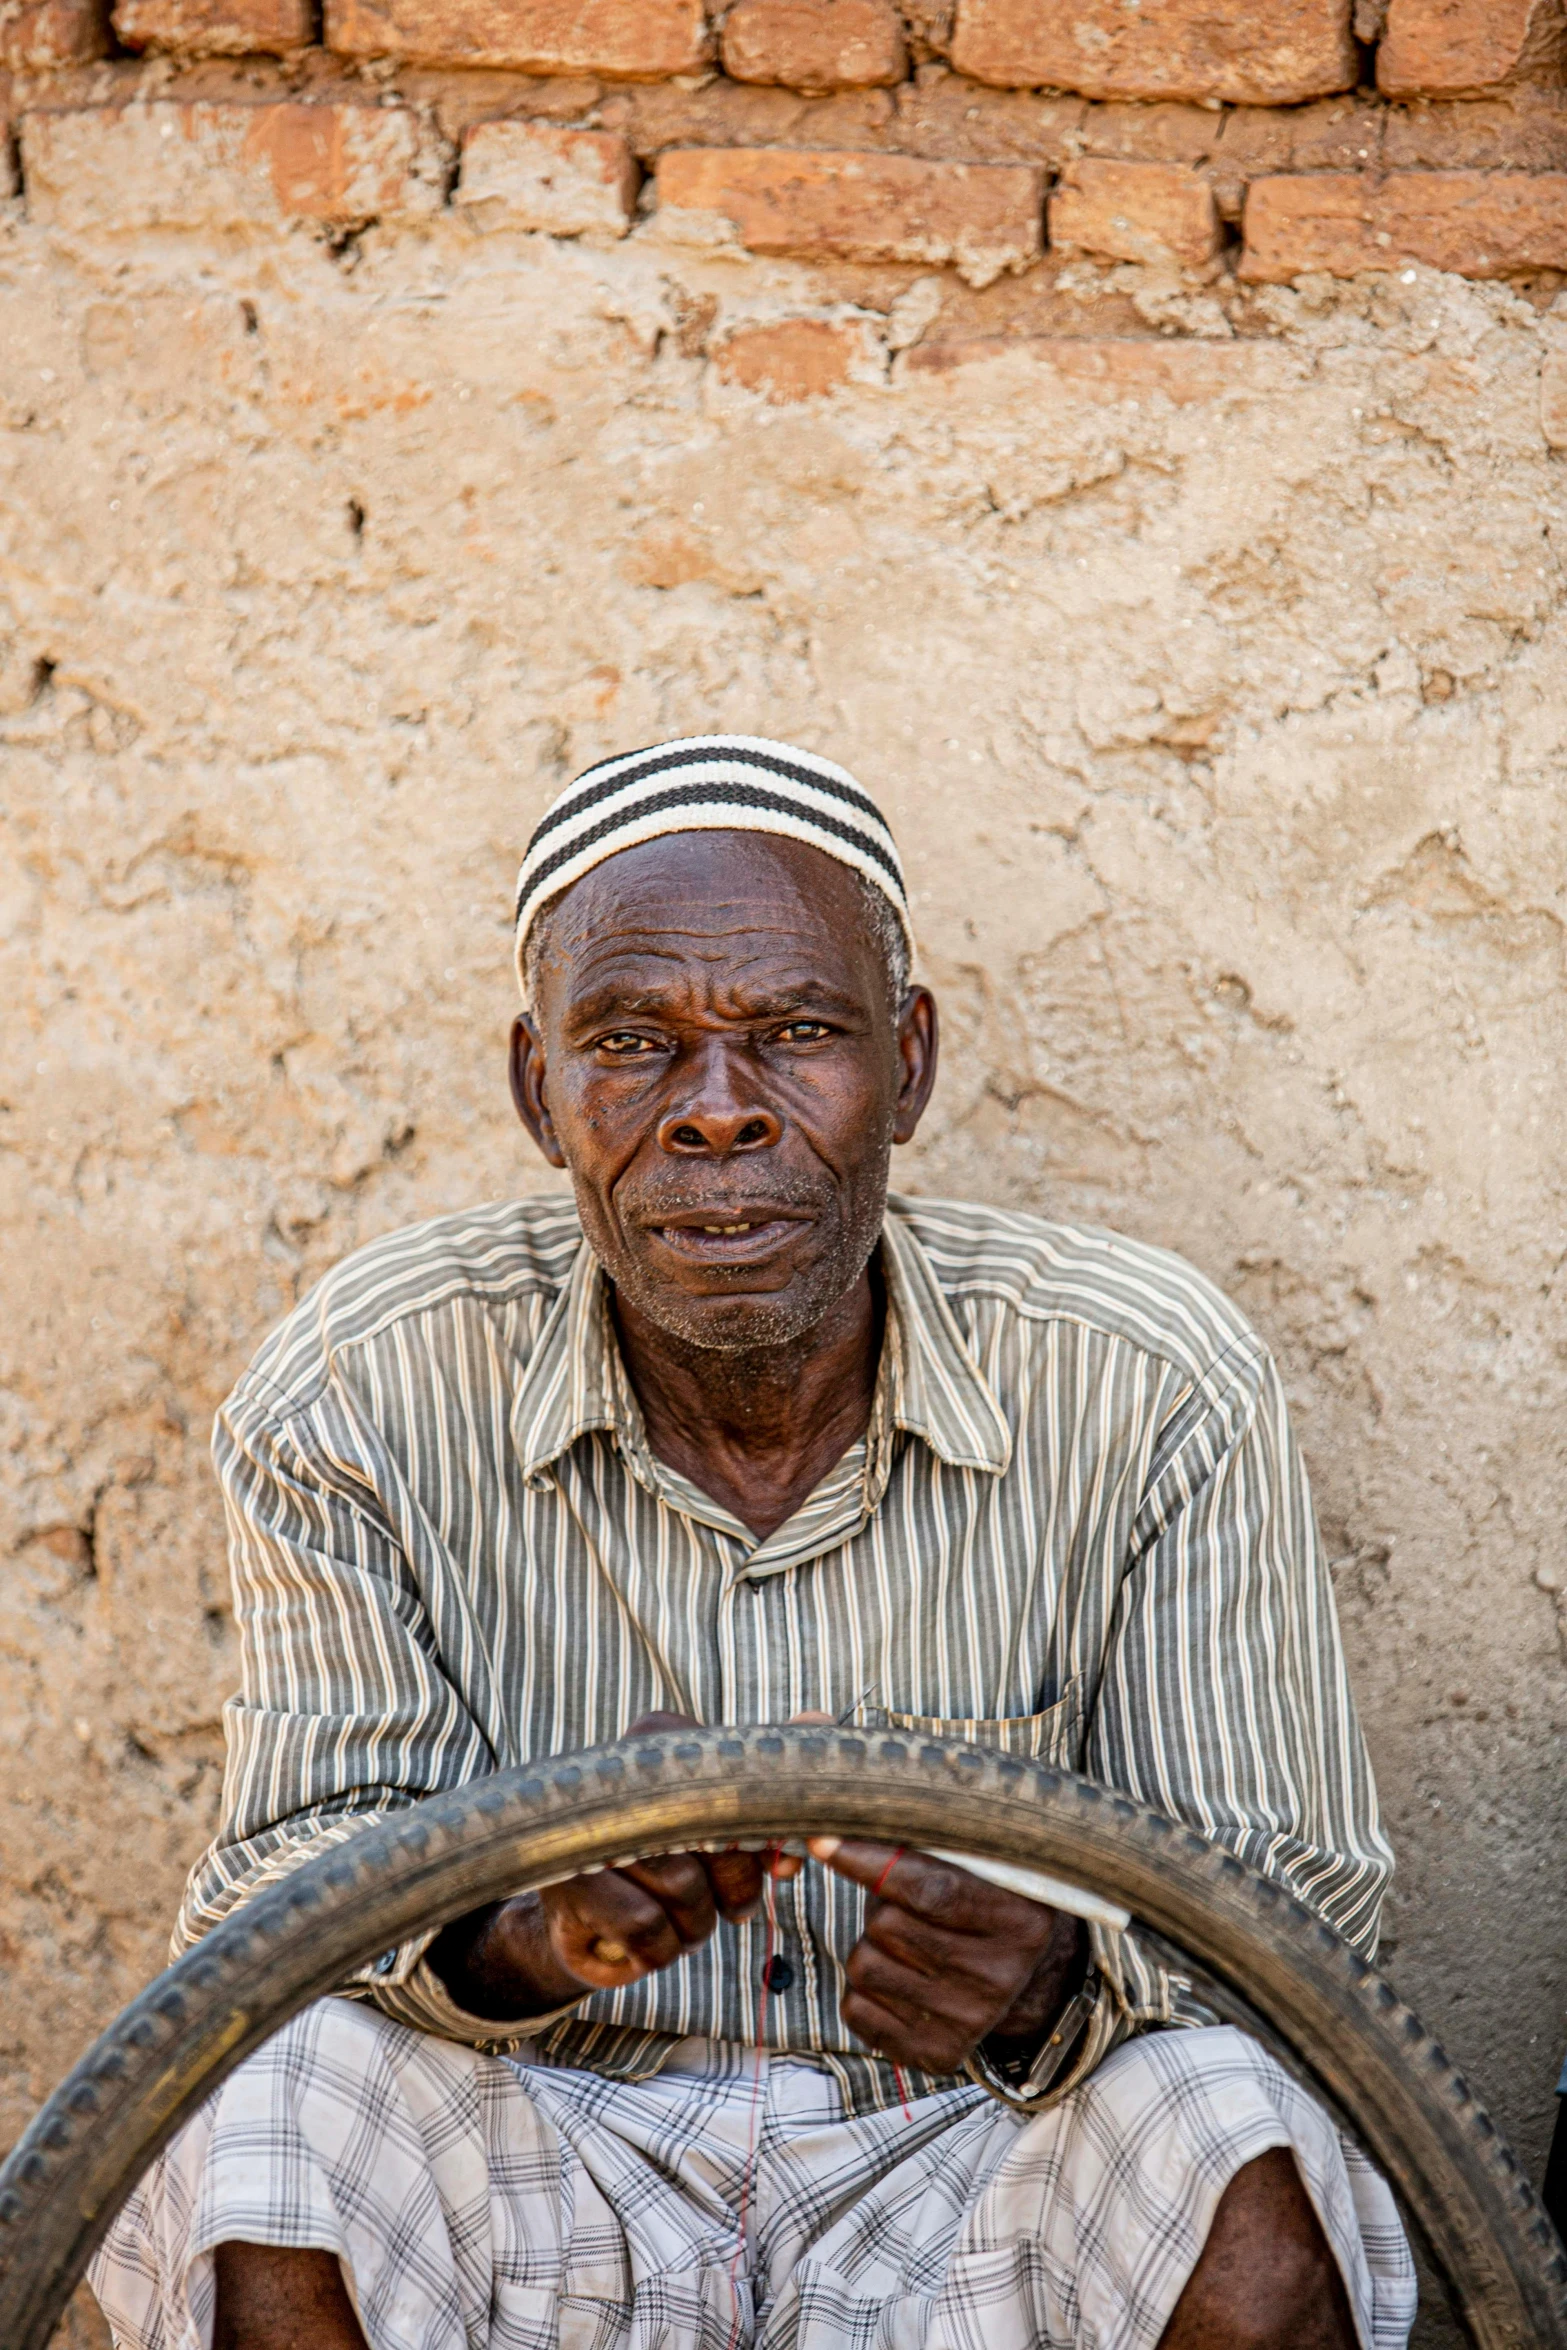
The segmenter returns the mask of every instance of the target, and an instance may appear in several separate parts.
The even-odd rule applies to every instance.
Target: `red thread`
[[[897,1847],[881,1873],[872,1889],[873,1897],[879,1898],[890,1874],[904,1854],[906,1847]]]
[[[775,1871],[781,1848],[772,1842],[763,1854],[765,1949],[758,1994],[755,2032],[753,2085],[748,2125],[748,2142],[738,2207],[736,2252],[731,2265],[729,2282],[734,2303],[734,2319],[726,2350],[736,2350],[741,2324],[738,2278],[746,2247],[746,2231],[754,2181],[758,2119],[764,2063],[766,2003],[776,1940]]]
[[[896,1849],[880,1874],[872,1890],[872,1895],[875,1899],[880,1897],[892,1871],[903,1856],[906,1848],[900,1846]],[[913,2115],[904,2074],[902,2067],[895,2064],[893,2068],[904,2119],[912,2121]]]

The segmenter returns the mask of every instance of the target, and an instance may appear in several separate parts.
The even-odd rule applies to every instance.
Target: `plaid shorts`
[[[969,2085],[919,2097],[909,2109],[852,2114],[831,2074],[805,2059],[687,2041],[655,2078],[629,2083],[543,2062],[487,2056],[334,1998],[309,2009],[242,2066],[172,2141],[121,2211],[90,2272],[120,2350],[208,2350],[213,2335],[214,2247],[230,2239],[338,2253],[372,2350],[838,2350],[1153,2350],[1200,2253],[1219,2197],[1239,2167],[1272,2147],[1290,2146],[1344,2276],[1365,2350],[1403,2350],[1416,2307],[1413,2265],[1387,2185],[1262,2048],[1228,2027],[1154,2034],[1126,2043],[1053,2112],[1027,2120]]]

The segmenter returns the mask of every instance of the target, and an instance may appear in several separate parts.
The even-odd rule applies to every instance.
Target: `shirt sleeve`
[[[1394,1866],[1352,1697],[1307,1479],[1276,1368],[1261,1343],[1248,1335],[1175,1401],[1156,1446],[1122,1584],[1083,1766],[1090,1775],[1187,1824],[1287,1886],[1368,1958],[1375,1954],[1380,1906]],[[1166,1970],[1132,1933],[1099,1936],[1095,1949],[1129,2024],[1182,2021],[1190,1987]]]
[[[241,1692],[225,1706],[227,1757],[219,1832],[191,1873],[171,1943],[176,1956],[223,1918],[301,1865],[420,1799],[486,1775],[497,1766],[491,1744],[441,1668],[436,1641],[407,1559],[367,1479],[341,1466],[359,1448],[325,1442],[306,1414],[279,1414],[257,1386],[243,1385],[218,1416],[213,1451],[225,1502],[241,1663]],[[559,2012],[512,2026],[469,2015],[454,2003],[425,1959],[434,1927],[363,1968],[348,1988],[404,2022],[482,2047],[512,2045],[559,2020]]]

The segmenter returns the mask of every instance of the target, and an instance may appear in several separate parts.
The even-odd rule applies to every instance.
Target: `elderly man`
[[[772,1720],[845,1708],[1072,1766],[1163,1807],[1279,1877],[1368,1950],[1389,1869],[1299,1459],[1272,1362],[1236,1312],[1180,1260],[1111,1235],[966,1205],[887,1197],[890,1150],[914,1135],[936,1074],[936,1006],[909,978],[910,920],[895,844],[873,800],[826,759],[751,738],[711,737],[613,759],[579,777],[538,826],[521,873],[512,1090],[523,1124],[575,1193],[453,1215],[371,1245],[327,1278],[264,1348],[218,1421],[243,1651],[221,1834],[194,1873],[176,1938],[184,1944],[279,1875],[391,1809],[491,1771],[661,1723]],[[464,1918],[395,1951],[276,2036],[179,2134],[120,2217],[93,2271],[119,2343],[140,2350],[737,2350],[1143,2349],[1393,2350],[1412,2321],[1412,2269],[1386,2186],[1259,2046],[1209,2023],[1147,1950],[916,1853],[820,1837],[811,1862],[768,1883],[753,1855],[693,1856],[606,1872]]]

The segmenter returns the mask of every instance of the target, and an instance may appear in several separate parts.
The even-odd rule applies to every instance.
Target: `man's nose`
[[[683,1101],[659,1122],[658,1145],[671,1155],[726,1157],[735,1153],[773,1147],[783,1138],[783,1120],[756,1097],[754,1084],[748,1084],[743,1064],[737,1070],[730,1056],[721,1052],[705,1055]]]

